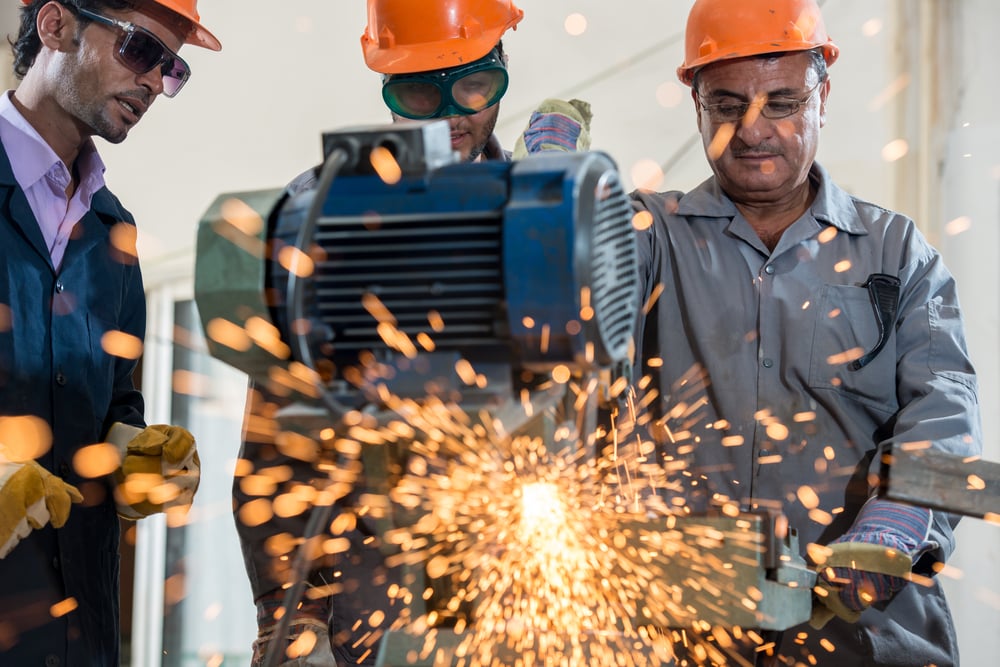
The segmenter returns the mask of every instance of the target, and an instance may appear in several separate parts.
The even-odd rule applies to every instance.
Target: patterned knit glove
[[[876,603],[888,601],[905,586],[913,564],[922,554],[937,545],[927,540],[931,519],[931,510],[873,498],[863,506],[851,528],[843,535],[830,543],[825,561],[820,566],[813,613],[810,623],[819,629],[835,615],[849,622],[855,622],[866,608]]]
[[[575,99],[568,101],[549,98],[543,101],[532,114],[526,128],[515,144],[513,159],[520,159],[530,154],[548,151],[561,151],[565,152],[586,151],[590,146],[590,124],[592,117],[590,105],[586,102]]]

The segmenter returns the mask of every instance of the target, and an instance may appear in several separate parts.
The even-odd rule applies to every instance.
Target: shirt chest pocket
[[[877,355],[856,371],[852,367],[852,363],[877,347],[880,343],[881,327],[867,288],[844,285],[826,285],[823,289],[815,317],[809,373],[810,387],[832,390],[883,411],[894,412],[898,407],[896,395],[896,339],[893,331],[894,323],[886,332],[887,340]]]

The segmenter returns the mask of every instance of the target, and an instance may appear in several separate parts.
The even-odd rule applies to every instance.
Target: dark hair
[[[52,0],[32,0],[31,4],[20,7],[20,29],[16,40],[8,39],[14,56],[13,65],[14,72],[18,79],[23,78],[34,62],[41,48],[41,44],[37,29],[37,16],[40,8]],[[78,8],[86,9],[100,13],[103,9],[122,10],[128,10],[135,9],[135,2],[131,0],[55,0],[75,13]],[[90,21],[82,16],[76,15],[81,25],[85,25]]]
[[[811,59],[811,66],[817,74],[820,83],[824,82],[828,77],[827,65],[822,48],[815,48],[807,51]],[[791,51],[787,52],[765,53],[749,57],[755,58],[770,59],[792,54],[800,52],[798,51]],[[693,75],[691,84],[693,90],[698,91],[699,79],[704,67],[700,67]]]

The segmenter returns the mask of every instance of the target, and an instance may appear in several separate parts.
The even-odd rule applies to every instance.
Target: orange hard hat
[[[216,51],[221,51],[221,44],[217,38],[199,23],[200,17],[196,9],[197,0],[151,0],[186,19],[191,23],[192,29],[185,39],[185,43],[203,47]],[[21,0],[24,5],[31,4],[32,0]]]
[[[809,50],[821,47],[828,66],[839,56],[839,49],[828,36],[820,10],[815,0],[696,0],[688,16],[685,39],[685,61],[677,70],[677,75],[684,84],[690,85],[697,69],[714,62],[763,54]]]
[[[370,69],[385,74],[411,73],[443,69],[474,61],[488,54],[500,40],[506,30],[513,27],[523,18],[523,12],[510,0],[368,0],[368,23],[361,38],[365,61]]]

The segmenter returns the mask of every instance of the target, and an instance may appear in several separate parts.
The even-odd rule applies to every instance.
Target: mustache
[[[734,157],[738,158],[748,154],[758,154],[781,155],[782,151],[781,146],[770,144],[765,142],[752,146],[750,146],[738,139],[734,138],[730,143],[729,148],[730,152]]]

